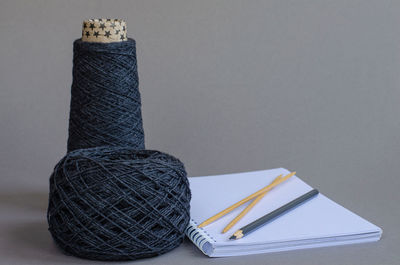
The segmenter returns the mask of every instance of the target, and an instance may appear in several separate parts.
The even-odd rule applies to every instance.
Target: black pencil
[[[309,192],[299,197],[277,209],[252,222],[236,231],[229,239],[233,240],[242,238],[257,229],[263,226],[274,219],[310,199],[319,193],[318,190],[314,189]]]

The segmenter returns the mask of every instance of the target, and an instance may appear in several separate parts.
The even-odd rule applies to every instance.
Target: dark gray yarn
[[[100,43],[84,42],[79,39],[74,42],[73,73],[73,80],[71,94],[68,147],[68,152],[80,148],[88,148],[106,145],[128,147],[139,149],[144,149],[144,137],[141,110],[141,100],[138,88],[138,79],[135,42],[132,38],[127,41],[110,43]]]
[[[183,164],[172,156],[158,151],[144,150],[144,139],[136,62],[135,42],[131,38],[127,41],[114,43],[90,43],[77,40],[74,44],[74,58],[73,79],[69,127],[68,152],[55,167],[50,179],[50,190],[47,216],[50,232],[55,242],[65,253],[94,260],[130,260],[160,255],[173,249],[181,243],[190,218],[189,213],[191,196],[188,182]]]
[[[81,149],[70,152],[56,165],[50,180],[50,198],[48,212],[49,229],[56,243],[66,252],[78,256],[91,259],[106,260],[128,260],[153,256],[164,253],[178,246],[184,238],[184,231],[189,222],[190,194],[189,185],[183,164],[177,159],[167,154],[150,150],[135,150],[126,148],[110,147]]]

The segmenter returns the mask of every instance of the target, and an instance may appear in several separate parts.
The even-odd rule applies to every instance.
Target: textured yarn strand
[[[136,149],[145,149],[141,109],[141,100],[138,85],[138,79],[135,42],[132,38],[127,41],[110,43],[91,43],[78,40],[74,41],[73,75],[71,94],[68,147],[68,151],[99,146],[113,146],[128,147]]]
[[[190,195],[189,184],[183,164],[173,156],[158,151],[148,150],[137,150],[115,147],[98,147],[100,148],[79,149],[69,153],[56,165],[50,180],[50,197],[47,217],[50,231],[56,243],[67,253],[86,258],[100,260],[130,260],[160,255],[173,249],[180,245],[184,237],[184,231],[188,224],[190,216]]]

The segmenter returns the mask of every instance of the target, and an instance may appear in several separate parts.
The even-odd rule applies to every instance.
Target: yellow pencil
[[[269,190],[261,194],[252,201],[239,215],[235,218],[223,229],[222,233],[224,233],[226,232],[232,227],[245,215],[268,193]],[[280,176],[279,176],[270,184],[273,184],[280,179],[281,174]]]
[[[201,223],[198,227],[203,227],[213,222],[221,217],[225,215],[234,209],[243,204],[260,195],[278,185],[292,176],[297,172],[293,172],[282,178],[281,177],[282,175],[278,176],[272,183],[267,186],[252,194],[238,202],[230,206],[219,213],[213,216]]]

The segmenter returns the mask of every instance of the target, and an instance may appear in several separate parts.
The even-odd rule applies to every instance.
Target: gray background
[[[80,37],[82,19],[96,17],[123,18],[128,22],[128,35],[136,39],[147,148],[166,151],[182,159],[190,176],[258,170],[282,166],[297,171],[299,176],[334,200],[383,228],[383,239],[376,243],[240,257],[212,259],[206,257],[187,241],[179,248],[160,257],[139,261],[134,264],[399,264],[400,238],[399,219],[400,95],[400,1],[231,1],[225,0],[189,1],[185,0],[163,1],[32,1],[0,0],[0,172],[1,176],[0,211],[0,264],[92,264],[96,262],[65,256],[52,243],[45,219],[49,176],[55,163],[65,154],[69,110],[73,40]]]

